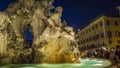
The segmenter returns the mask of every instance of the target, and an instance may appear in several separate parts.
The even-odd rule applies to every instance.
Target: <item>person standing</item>
[[[120,67],[120,45],[119,45],[116,47],[115,58],[117,62],[117,66]]]

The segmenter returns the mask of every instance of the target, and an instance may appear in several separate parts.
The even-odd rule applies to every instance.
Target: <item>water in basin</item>
[[[5,65],[1,65],[0,68],[105,68],[110,66],[111,64],[112,63],[108,60],[102,59],[80,59],[81,63],[79,64],[66,64],[68,63],[64,64],[15,64]]]

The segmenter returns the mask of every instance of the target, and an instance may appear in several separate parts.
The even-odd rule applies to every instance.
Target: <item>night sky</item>
[[[68,24],[68,25],[73,26],[75,30],[79,28],[81,28],[85,26],[87,24],[92,20],[98,16],[105,14],[110,15],[116,15],[118,14],[118,10],[117,12],[116,7],[120,5],[120,0],[54,0],[54,4],[55,8],[57,6],[62,6],[63,8],[63,13],[62,20],[66,20]],[[0,10],[2,11],[6,9],[9,4],[15,1],[16,0],[0,0]]]

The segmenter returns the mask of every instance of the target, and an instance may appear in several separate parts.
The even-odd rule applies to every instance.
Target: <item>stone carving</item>
[[[62,7],[57,7],[54,14],[48,19],[48,21],[53,27],[56,26],[60,26],[61,27],[62,26],[61,21],[62,11],[63,11]]]
[[[7,46],[6,48],[7,43],[7,39],[8,35],[6,30],[7,26],[10,22],[9,18],[7,16],[4,12],[0,12],[0,55],[2,55],[6,54],[6,50]]]
[[[33,44],[34,42],[34,45],[38,45],[37,42],[38,39],[36,38],[39,38],[40,34],[41,35],[45,28],[47,24],[46,23],[47,18],[45,16],[42,10],[39,9],[41,8],[37,8],[34,13],[32,20],[31,26],[33,27],[34,40]]]
[[[74,34],[73,29],[72,27],[68,27],[67,24],[62,24],[61,20],[62,12],[63,11],[62,7],[58,7],[56,8],[54,13],[53,13],[49,10],[53,8],[52,4],[53,2],[53,0],[17,0],[17,1],[9,6],[6,10],[6,11],[0,13],[0,40],[1,38],[0,45],[0,64],[13,64],[20,63],[18,64],[25,63],[79,63],[79,53],[78,48],[76,42],[74,38]],[[34,42],[31,44],[27,44],[26,41],[25,36],[26,34],[25,30],[28,29],[30,30],[32,35],[33,35],[33,40],[30,41]],[[31,45],[31,47],[26,47],[26,45]],[[29,25],[30,27],[27,26]]]

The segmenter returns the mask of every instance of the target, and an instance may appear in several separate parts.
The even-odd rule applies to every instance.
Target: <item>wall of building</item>
[[[116,31],[120,32],[120,23],[120,18],[116,17],[112,17],[102,16],[98,18],[97,18],[90,23],[85,27],[78,32],[79,38],[79,42],[78,42],[80,50],[85,50],[96,49],[102,47],[107,47],[109,49],[112,47],[116,47],[116,45],[120,45],[116,42],[119,40],[120,40],[120,37],[116,37]],[[112,32],[112,36],[110,40],[108,36],[108,34],[109,36],[108,31],[111,31]],[[119,24],[117,25],[115,25],[115,22],[118,22]],[[110,42],[108,41],[112,40],[112,44],[110,44]],[[110,23],[110,25],[107,24],[108,20]]]
[[[107,44],[107,48],[110,49],[112,47],[117,47],[115,46],[120,45],[120,42],[118,44],[118,41],[120,41],[120,24],[120,18],[114,17],[105,17],[104,21],[105,19],[105,28],[106,34],[107,38],[106,36]],[[109,36],[110,34],[111,32],[111,36]]]

